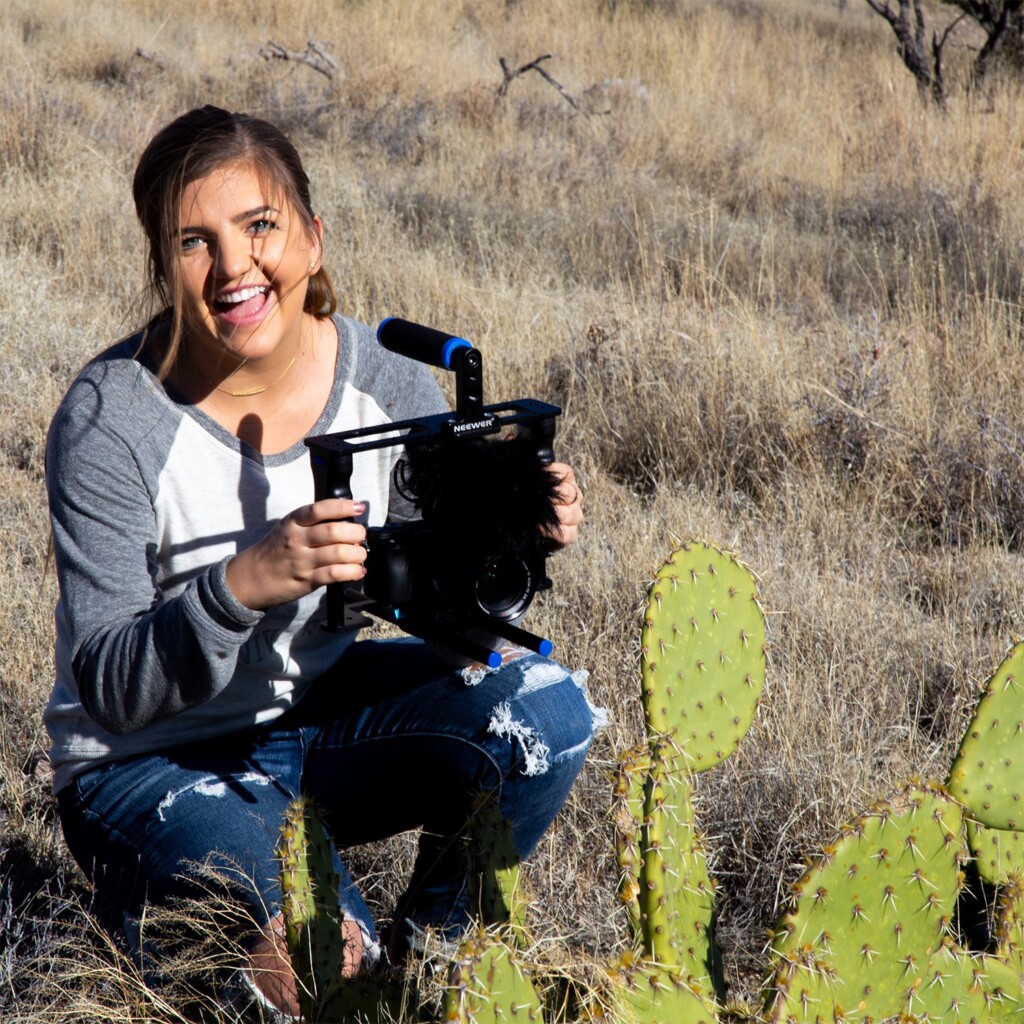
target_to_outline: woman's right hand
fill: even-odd
[[[298,508],[284,517],[257,543],[242,551],[228,562],[226,572],[228,586],[240,603],[254,610],[263,610],[298,599],[329,583],[360,581],[364,574],[366,528],[351,519],[365,513],[365,503],[332,497]]]

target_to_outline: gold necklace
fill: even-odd
[[[210,384],[217,390],[233,398],[252,397],[263,393],[276,385],[288,374],[296,361],[298,353],[295,354],[278,377],[266,385],[252,389],[240,391],[232,391],[222,386],[204,374],[193,362],[189,356],[187,350],[183,348],[185,358],[191,369],[205,381]]]

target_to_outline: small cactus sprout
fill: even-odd
[[[843,1007],[846,1020],[878,1020],[900,1013],[909,992],[922,983],[931,956],[943,946],[954,912],[961,879],[960,865],[964,856],[962,808],[938,786],[912,786],[853,821],[796,883],[792,908],[784,915],[772,943],[775,997],[769,1011],[774,1022],[832,1020]]]
[[[765,678],[765,624],[751,572],[736,557],[694,540],[679,547],[661,567],[650,589],[641,636],[641,675],[646,724],[651,739],[671,738],[691,771],[704,771],[731,755],[751,725]]]
[[[531,981],[515,958],[514,950],[494,933],[480,932],[466,938],[460,947],[444,997],[444,1020],[461,1024],[508,1024],[513,1021],[543,1024],[544,1015],[542,1002]]]
[[[620,757],[615,779],[613,814],[616,857],[620,873],[619,896],[628,913],[631,932],[636,939],[641,936],[641,923],[638,897],[640,890],[640,868],[642,857],[641,831],[644,817],[644,792],[646,777],[652,761],[646,745],[630,751]]]
[[[468,860],[469,882],[477,896],[477,913],[480,920],[488,925],[505,925],[509,927],[511,940],[517,944],[526,944],[525,901],[521,895],[519,862],[507,823],[499,809],[496,792],[488,791],[478,795],[473,804],[467,824]]]
[[[965,807],[970,818],[988,827],[1009,830],[1024,830],[1024,642],[1019,642],[1011,649],[989,680],[951,768],[947,784],[948,789]]]
[[[307,1021],[317,1021],[323,1005],[341,981],[344,948],[338,904],[339,880],[334,866],[332,846],[317,812],[308,800],[299,796],[288,806],[280,834],[278,850],[283,914],[290,957],[296,977],[303,1018]]]

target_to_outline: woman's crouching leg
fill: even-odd
[[[452,941],[468,927],[478,909],[474,904],[480,887],[467,874],[479,860],[467,847],[478,831],[478,816],[492,812],[480,799],[494,801],[503,821],[512,861],[528,858],[563,806],[582,767],[597,728],[606,723],[606,713],[590,704],[584,685],[585,676],[539,656],[530,655],[510,661],[492,672],[464,672],[465,698],[449,704],[449,713],[474,716],[478,733],[475,744],[453,746],[453,757],[465,759],[464,793],[448,795],[425,820],[415,870],[397,910],[389,950],[396,959],[421,943],[426,928]],[[453,822],[451,808],[462,807],[460,821]]]

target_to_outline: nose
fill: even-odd
[[[237,236],[217,239],[214,263],[214,273],[219,280],[231,280],[242,277],[250,268],[255,260],[252,239]]]

